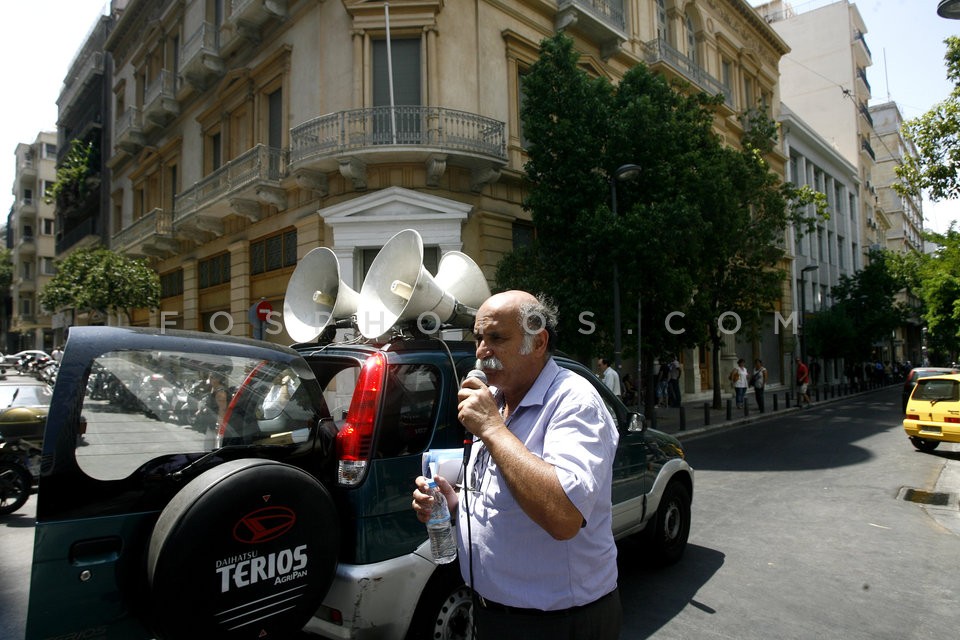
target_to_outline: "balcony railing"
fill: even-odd
[[[82,63],[76,67],[78,71],[76,76],[68,78],[67,82],[62,90],[57,103],[61,111],[66,111],[70,106],[79,93],[90,81],[93,77],[104,74],[103,53],[98,51],[90,53]]]
[[[178,79],[175,73],[164,69],[147,86],[144,97],[143,113],[148,122],[162,127],[179,114],[179,105],[176,99],[176,95]]]
[[[622,0],[559,0],[558,9],[562,10],[571,5],[583,10],[587,12],[599,20],[609,24],[622,31],[625,29],[625,21]]]
[[[856,72],[857,77],[859,77],[867,88],[868,92],[871,92],[871,86],[867,78],[866,70],[862,67],[858,66]]]
[[[440,107],[410,106],[396,106],[391,115],[391,107],[380,107],[343,111],[319,117],[291,129],[291,164],[361,150],[372,150],[382,147],[424,147],[441,152],[474,154],[506,162],[505,126],[503,122],[476,114]]]
[[[118,250],[122,250],[148,243],[152,240],[159,238],[173,239],[173,217],[170,211],[160,208],[155,208],[113,236],[111,246]]]
[[[118,147],[127,152],[132,154],[137,152],[143,147],[144,143],[141,114],[140,110],[135,107],[128,107],[117,119],[115,130],[115,142]]]
[[[195,214],[208,211],[216,217],[221,217],[230,212],[228,203],[214,211],[211,205],[224,201],[229,196],[238,198],[257,186],[266,183],[277,185],[287,174],[287,151],[259,144],[232,160],[175,197],[174,226],[178,225],[186,219]],[[255,198],[257,194],[250,194]]]
[[[697,63],[692,59],[675,48],[663,39],[659,38],[645,43],[646,54],[646,60],[649,65],[661,62],[667,64],[685,79],[706,92],[714,95],[723,93],[726,105],[734,109],[734,103],[731,89],[725,86]]]
[[[873,119],[865,102],[858,102],[858,109],[861,115],[866,119],[869,124],[873,127],[874,125]]]
[[[868,57],[868,58],[872,60],[872,54],[870,49],[866,41],[864,33],[858,29],[856,29],[854,35],[855,41],[859,41],[862,45]]]
[[[876,156],[871,144],[870,144],[869,140],[864,137],[861,137],[861,149],[867,153],[873,160],[876,160]]]
[[[219,31],[213,24],[205,22],[185,41],[181,49],[182,71],[188,82],[200,88],[204,88],[211,79],[221,76],[225,70],[225,66],[220,54]]]

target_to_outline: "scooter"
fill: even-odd
[[[5,439],[0,433],[0,516],[15,512],[25,504],[39,476],[41,457],[41,441],[25,438],[15,438]]]

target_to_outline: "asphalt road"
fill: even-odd
[[[942,525],[957,522],[956,494],[949,511],[935,514],[931,508],[898,498],[904,488],[934,490],[947,460],[960,461],[960,447],[945,444],[932,455],[915,451],[902,433],[899,389],[895,387],[722,431],[687,442],[688,459],[696,469],[693,520],[688,552],[678,565],[657,571],[641,568],[636,548],[621,546],[621,594],[626,612],[622,639],[822,639],[942,639],[956,637],[960,613],[956,605],[957,562],[960,557],[960,528]]]
[[[781,414],[686,441],[688,458],[697,471],[689,550],[678,565],[657,571],[644,567],[640,548],[628,541],[620,547],[621,596],[626,613],[622,639],[808,639],[879,640],[942,639],[955,637],[960,619],[956,600],[957,560],[960,556],[960,516],[955,503],[960,484],[951,487],[953,503],[944,509],[901,500],[903,488],[934,490],[942,480],[945,463],[960,467],[960,446],[943,444],[933,455],[914,451],[900,430],[899,389],[894,387],[801,411]],[[23,638],[36,500],[34,496],[20,512],[0,518],[0,639]]]

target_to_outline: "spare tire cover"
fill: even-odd
[[[339,544],[339,528],[334,503],[328,491],[312,476],[298,468],[268,460],[245,459],[226,462],[196,477],[174,496],[159,517],[149,542],[147,567],[154,632],[162,640],[190,638],[284,638],[301,629],[320,604],[334,578]]]

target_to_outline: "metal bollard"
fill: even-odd
[[[744,400],[743,407],[743,411],[744,417],[750,416],[749,415],[749,398],[745,397]]]
[[[682,431],[686,430],[686,424],[685,407],[681,406],[679,409],[679,430]]]
[[[654,429],[658,428],[657,427],[657,409],[655,405],[649,417],[649,422],[650,422],[649,426]]]
[[[789,392],[785,392],[785,408],[789,409],[791,405],[790,402],[790,394]]]
[[[732,400],[728,398],[726,402],[726,418],[728,421],[732,419]]]
[[[711,418],[710,411],[710,403],[703,403],[704,421],[704,425],[709,427]]]
[[[778,409],[778,396],[775,392],[774,394],[772,394],[773,406],[773,410],[775,413]]]

